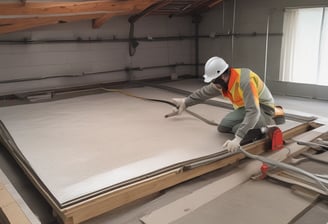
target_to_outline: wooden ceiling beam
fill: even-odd
[[[215,0],[209,4],[208,5],[208,6],[206,7],[211,8],[217,5],[223,1],[224,0]]]
[[[103,16],[94,20],[93,21],[93,28],[98,28],[103,25],[106,21],[113,17],[113,14],[107,14]],[[119,13],[115,14],[115,16],[122,15],[123,15],[130,14],[128,15],[134,14],[140,12],[140,10],[136,11],[136,9],[132,10],[134,11],[130,11],[126,13]],[[147,8],[148,8],[152,7],[149,5],[148,6],[149,2],[144,9],[143,9],[141,13],[147,10]],[[168,3],[167,4],[173,0],[165,0],[163,1]],[[161,5],[163,5],[162,3]]]
[[[198,12],[197,10],[204,5],[204,3],[208,2],[208,0],[200,0],[202,1],[197,1],[192,4],[191,7],[188,8],[184,10],[179,14],[181,14],[185,13],[188,14],[194,11]]]
[[[174,0],[162,0],[162,1],[152,5],[144,10],[138,14],[134,15],[129,18],[129,22],[133,23],[137,21],[139,19],[150,14],[155,11],[159,9],[164,7],[173,1]]]
[[[187,15],[191,15],[200,14],[222,2],[224,0],[201,0],[199,1],[195,1],[192,3],[190,3],[183,8],[180,8],[179,12],[174,13],[172,14],[176,16]]]
[[[132,15],[129,20],[130,22],[134,22],[143,17],[151,14],[156,15],[162,14],[183,15],[190,15],[195,13],[199,13],[213,7],[224,0],[202,0],[198,1],[192,0],[111,0],[92,0],[76,2],[70,1],[43,1],[38,2],[34,1],[21,0],[13,3],[11,2],[0,3],[0,34],[18,31],[36,27],[54,24],[62,22],[68,22],[88,19],[92,20],[92,27],[97,28],[101,27],[108,20],[115,16],[124,15]]]
[[[2,34],[19,31],[33,28],[42,26],[51,25],[55,24],[72,22],[86,20],[90,20],[98,18],[105,14],[103,14],[95,13],[97,14],[92,14],[73,16],[61,16],[45,17],[41,19],[38,17],[31,18],[17,19],[18,18],[10,19],[0,19],[0,34]]]
[[[55,24],[62,22],[68,22],[91,19],[93,28],[98,28],[103,25],[106,21],[115,16],[122,15],[130,15],[142,11],[158,0],[127,0],[123,1],[117,0],[101,0],[97,1],[73,2],[27,2],[23,5],[22,3],[0,3],[0,34],[8,33],[32,28],[40,26]]]
[[[99,28],[107,21],[113,17],[115,15],[111,14],[106,14],[102,16],[97,18],[92,21],[92,26],[94,29]]]
[[[160,0],[127,0],[123,1],[117,0],[102,0],[100,1],[95,1],[73,2],[26,2],[25,6],[20,3],[0,3],[0,16],[11,15],[38,15],[61,14],[81,13],[86,12],[116,12],[137,11],[141,11]]]

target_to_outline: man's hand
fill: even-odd
[[[172,101],[174,102],[178,109],[178,114],[180,114],[186,109],[185,98],[173,98]]]
[[[241,140],[243,139],[238,136],[234,136],[236,137],[232,140],[228,140],[223,144],[223,148],[225,148],[230,152],[236,152],[240,146],[240,144]]]

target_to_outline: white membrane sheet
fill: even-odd
[[[174,110],[170,105],[142,100],[126,96],[119,93],[105,93],[57,101],[0,108],[1,120],[12,137],[18,148],[36,174],[55,198],[61,204],[85,195],[171,165],[187,160],[217,152],[226,138],[220,138],[215,126],[211,126],[187,114],[172,118],[165,119],[164,115]],[[140,96],[170,100],[175,95],[164,91],[151,88],[139,88],[125,90]],[[212,120],[218,120],[229,111],[204,105],[197,105],[192,110],[205,116]]]
[[[91,95],[56,101],[0,108],[0,118],[16,144],[21,154],[40,181],[56,200],[62,206],[75,200],[135,178],[185,161],[215,153],[221,150],[221,146],[231,135],[219,134],[215,126],[208,125],[186,113],[176,117],[165,119],[164,115],[173,111],[173,107],[166,104],[142,100],[117,93],[107,93]],[[206,105],[196,105],[189,109],[211,120],[219,121],[230,110]],[[169,100],[173,97],[182,97],[163,90],[145,87],[124,90],[139,96]],[[290,127],[298,125],[295,122],[286,126]]]

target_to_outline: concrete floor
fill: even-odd
[[[178,185],[138,201],[130,205],[115,210],[85,222],[87,224],[140,224],[139,218],[154,210],[178,199],[202,187],[227,175],[233,171],[234,166],[230,166],[223,169],[218,170]],[[0,148],[0,168],[6,175],[16,189],[35,215],[42,223],[49,224],[56,224],[57,222],[52,216],[52,212],[50,207],[25,176],[20,169],[12,159],[10,155],[2,148]],[[287,109],[304,112],[310,114],[322,117],[327,119],[326,111],[328,111],[328,105],[327,101],[314,100],[291,97],[276,96],[276,101]],[[327,199],[321,199],[302,214],[301,214],[289,223],[305,224],[308,223],[315,224],[328,223],[328,204]],[[308,166],[317,167],[315,163]],[[199,82],[193,85],[198,86]]]
[[[274,96],[275,100],[278,105],[283,105],[291,111],[295,111],[305,113],[303,114],[313,115],[319,118],[326,119],[328,118],[328,101],[313,99],[296,97],[286,96],[276,96],[278,95]]]

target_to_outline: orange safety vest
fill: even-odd
[[[230,75],[230,77],[228,85],[228,90],[222,92],[223,96],[229,99],[232,103],[234,108],[237,109],[244,106],[243,89],[240,87],[244,84],[240,82],[249,82],[255,103],[259,106],[259,95],[262,91],[264,86],[263,82],[258,75],[251,71],[247,74],[250,77],[246,79],[245,78],[241,79],[241,73],[242,69],[239,69],[231,68]]]

